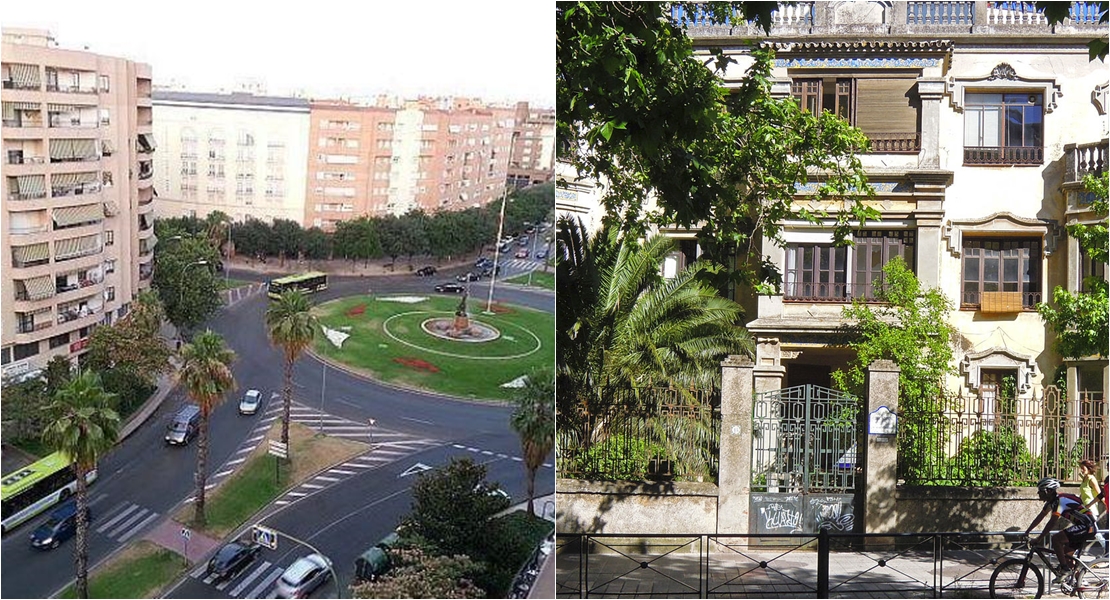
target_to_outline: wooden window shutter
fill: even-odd
[[[860,78],[856,80],[856,125],[866,133],[913,133],[918,131],[918,105],[915,87],[917,79],[907,78],[868,79]]]

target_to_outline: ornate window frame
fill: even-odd
[[[1063,95],[1056,78],[1031,78],[1018,75],[1013,67],[1007,63],[1003,62],[994,67],[989,74],[977,77],[964,77],[950,76],[947,81],[947,90],[952,108],[958,113],[962,113],[964,109],[966,90],[969,88],[977,92],[986,91],[1010,91],[1014,90],[1043,92],[1043,106],[1046,114],[1053,112],[1057,105],[1056,99]]]
[[[1004,347],[993,347],[989,349],[977,352],[967,352],[960,361],[959,367],[964,379],[964,385],[973,392],[978,393],[980,385],[980,373],[982,369],[1017,369],[1017,389],[1019,394],[1027,393],[1031,388],[1031,382],[1033,375],[1037,373],[1036,363],[1033,357],[1024,355]]]

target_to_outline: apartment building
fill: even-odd
[[[309,103],[305,99],[236,93],[224,94],[155,90],[153,100],[157,136],[162,145],[158,160],[159,217],[197,216],[202,218],[217,209],[238,222],[250,217],[270,222],[277,218],[301,222],[305,204],[305,166],[308,154]]]
[[[553,109],[532,109],[527,102],[517,103],[515,118],[515,134],[508,170],[508,184],[520,188],[551,181],[554,176],[555,148],[555,127],[556,117]]]
[[[458,210],[481,205],[500,198],[505,189],[514,125],[514,109],[485,105],[474,99],[423,99],[398,103],[358,104],[341,101],[312,101],[304,225],[330,229],[339,221],[362,216],[400,215],[415,209],[433,212],[440,210]]]
[[[1069,223],[1094,220],[1080,182],[1084,174],[1106,169],[1108,73],[1103,62],[1089,60],[1087,42],[1100,33],[1096,3],[1072,2],[1070,19],[1051,28],[1030,2],[801,2],[778,11],[769,37],[753,27],[712,26],[690,19],[695,48],[723,47],[737,62],[723,75],[727,85],[738,85],[750,61],[750,39],[776,50],[773,94],[794,98],[808,111],[833,111],[863,130],[872,141],[871,153],[860,156],[877,193],[873,204],[883,215],[854,237],[854,247],[833,247],[831,227],[813,226],[801,220],[786,223],[785,248],[764,242],[763,252],[783,273],[782,293],[772,296],[739,295],[751,319],[747,326],[758,341],[756,363],[759,390],[810,384],[830,386],[829,373],[850,360],[850,351],[833,343],[843,307],[854,298],[872,299],[884,264],[896,255],[905,259],[925,286],[938,286],[956,305],[950,319],[961,337],[955,346],[958,376],[949,386],[975,395],[1012,376],[1020,398],[1049,383],[1061,359],[1051,348],[1052,336],[1034,308],[1058,286],[1078,291],[1085,275],[1105,275],[1105,265],[1090,263],[1063,228]],[[1103,391],[1110,386],[1106,359],[1068,360],[1070,390],[1097,390],[1105,414]],[[812,185],[799,188],[798,203],[818,208]]]
[[[19,377],[40,370],[54,355],[77,359],[85,352],[91,330],[125,315],[134,296],[150,284],[155,238],[153,234],[154,188],[151,66],[119,58],[60,48],[46,30],[4,29],[0,63],[3,117],[2,250],[0,351],[3,377]]]

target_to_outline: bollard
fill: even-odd
[[[822,528],[818,534],[817,576],[817,598],[829,598],[829,565],[830,543],[829,533],[827,529]]]

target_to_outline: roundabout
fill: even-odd
[[[510,304],[495,304],[491,313],[469,314],[457,300],[440,296],[378,296],[360,295],[331,301],[312,308],[324,332],[313,343],[314,354],[334,365],[360,373],[386,383],[471,399],[507,400],[511,398],[522,377],[537,367],[553,365],[554,359],[554,315]]]

